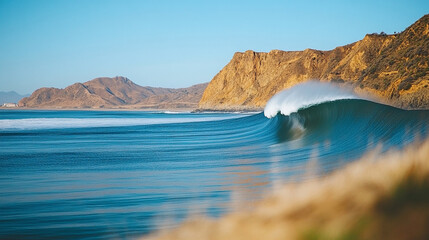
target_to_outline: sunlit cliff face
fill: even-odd
[[[206,89],[199,104],[199,108],[206,109],[262,109],[270,98],[277,93],[300,83],[315,79],[343,84],[351,85],[356,92],[378,98],[385,103],[403,108],[414,108],[425,109],[429,108],[429,80],[428,76],[429,56],[428,32],[429,26],[429,15],[426,15],[401,33],[393,35],[368,34],[360,41],[328,51],[321,51],[310,49],[302,51],[284,51],[274,50],[268,53],[249,51],[234,54],[232,59],[212,80]]]

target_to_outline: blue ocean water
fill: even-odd
[[[326,102],[302,108],[287,115],[278,114],[271,118],[265,117],[263,113],[177,113],[130,111],[53,111],[31,110],[0,110],[0,239],[102,239],[133,238],[161,229],[174,227],[190,215],[199,214],[217,217],[229,211],[248,206],[268,192],[285,182],[300,181],[328,173],[360,157],[366,152],[381,145],[382,152],[392,148],[402,148],[417,139],[425,138],[428,134],[429,111],[406,111],[364,100],[351,99]],[[309,162],[317,165],[316,171],[307,175]]]

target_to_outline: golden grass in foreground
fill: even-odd
[[[429,239],[429,140],[422,144],[410,147],[401,152],[391,152],[380,156],[374,153],[370,154],[340,170],[326,177],[309,182],[287,185],[272,196],[265,199],[252,212],[232,213],[218,220],[202,219],[196,219],[185,223],[177,229],[152,235],[147,239],[184,239],[188,240],[221,239],[249,240],[254,239],[293,239],[314,240],[337,239],[345,240],[360,239]]]

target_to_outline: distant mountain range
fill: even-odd
[[[14,91],[10,91],[6,92],[4,91],[0,91],[0,105],[2,105],[5,103],[17,103],[23,98],[29,96],[29,94],[25,95],[21,95],[17,93]]]
[[[127,78],[119,76],[113,78],[105,77],[97,78],[84,83],[76,83],[63,89],[53,88],[41,88],[32,93],[31,96],[22,99],[19,103],[19,107],[34,108],[53,108],[57,109],[80,108],[94,108],[98,109],[102,108],[117,109],[161,109],[196,108],[204,90],[208,83],[195,85],[188,88],[181,88],[177,89],[169,88],[165,88],[143,87],[136,84]]]
[[[357,92],[374,97],[385,103],[406,109],[429,109],[429,15],[425,15],[401,33],[390,35],[384,33],[376,34],[367,34],[362,40],[327,51],[308,49],[301,51],[287,51],[273,50],[268,53],[249,51],[235,53],[232,59],[210,82],[180,89],[144,87],[137,85],[125,77],[99,78],[83,83],[76,83],[64,89],[50,88],[42,88],[37,90],[30,96],[19,101],[19,107],[36,108],[124,108],[155,109],[194,108],[210,110],[260,110],[273,95],[282,90],[309,80],[327,81],[350,86]]]

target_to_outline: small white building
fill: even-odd
[[[5,103],[1,106],[8,108],[14,108],[19,106],[15,103]]]

